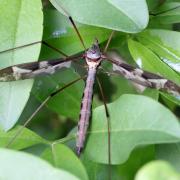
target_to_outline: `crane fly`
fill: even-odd
[[[97,71],[103,62],[107,61],[113,64],[114,68],[114,72],[122,76],[127,79],[146,87],[157,89],[161,91],[166,92],[174,96],[180,96],[180,86],[169,80],[159,75],[150,72],[144,71],[141,69],[130,65],[123,62],[118,61],[109,56],[106,52],[113,35],[113,33],[111,34],[105,47],[104,51],[101,50],[97,39],[95,39],[91,47],[87,49],[79,31],[78,30],[71,16],[62,8],[64,12],[68,17],[74,28],[76,33],[78,36],[85,51],[79,55],[67,56],[62,52],[60,53],[67,57],[54,59],[46,61],[27,63],[14,65],[0,70],[0,82],[15,81],[29,79],[34,78],[41,75],[50,75],[54,73],[63,67],[69,67],[69,63],[78,61],[80,59],[85,59],[88,69],[86,77],[86,81],[83,95],[81,105],[80,116],[78,126],[77,139],[76,146],[77,150],[77,154],[80,155],[83,149],[86,138],[87,131],[89,124],[89,120],[91,116],[91,108],[93,93],[93,88],[96,77]],[[106,115],[108,122],[108,148],[109,164],[111,163],[110,136],[109,115],[102,89],[99,79],[98,82],[103,99],[106,111]],[[59,89],[51,94],[42,104],[30,118],[29,117],[28,123],[35,115],[49,99],[61,91],[63,89]],[[41,42],[51,48],[57,51],[60,51],[45,42]],[[73,81],[63,88],[65,88],[83,78],[80,78],[74,81]],[[9,49],[12,50],[24,47],[24,46]]]

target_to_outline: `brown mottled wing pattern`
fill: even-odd
[[[56,72],[57,70],[62,68],[65,67],[70,67],[71,62],[69,61],[72,61],[80,59],[83,56],[78,55],[77,56],[73,56],[66,58],[52,59],[54,60],[36,62],[28,63],[21,64],[8,67],[0,70],[0,82],[12,81],[28,79],[33,78],[37,76],[44,75],[52,74]]]
[[[108,60],[114,64],[113,69],[116,72],[120,74],[126,78],[127,79],[131,80],[136,83],[140,84],[146,87],[154,88],[159,90],[167,92],[175,96],[180,96],[180,86],[169,80],[162,77],[162,76],[146,71],[141,70],[143,69],[136,68],[128,64],[120,62],[114,59],[109,59],[108,57]]]

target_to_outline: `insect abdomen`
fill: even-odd
[[[78,156],[80,154],[83,147],[84,147],[84,143],[86,135],[87,130],[89,125],[89,121],[91,114],[91,107],[93,91],[93,87],[95,79],[96,72],[96,68],[89,68],[88,72],[88,76],[86,82],[86,84],[84,92],[81,106],[80,117],[78,125],[77,140],[76,144]]]

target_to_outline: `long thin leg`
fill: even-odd
[[[46,45],[48,47],[57,52],[65,57],[68,57],[68,55],[63,52],[55,47],[51,45],[44,41],[42,41],[42,44]]]
[[[105,47],[103,51],[103,53],[106,53],[110,43],[115,32],[116,31],[112,31],[109,37]]]
[[[106,102],[106,100],[105,95],[104,95],[102,86],[100,81],[98,77],[97,76],[97,80],[99,88],[103,101],[105,109],[106,117],[107,121],[108,135],[108,157],[109,173],[109,180],[111,180],[111,139],[110,128],[111,130],[110,123],[110,117],[108,109]]]
[[[166,13],[173,10],[180,8],[180,5],[177,6],[166,10],[156,13],[151,13],[150,11],[150,15],[155,16],[165,13]]]
[[[86,47],[82,37],[79,31],[78,30],[76,25],[73,19],[63,6],[62,6],[58,3],[59,6],[68,18],[69,19],[71,23],[74,28],[75,31],[78,36],[78,38],[79,38],[82,45],[85,51],[86,51]]]
[[[75,83],[85,78],[86,77],[81,77],[79,78],[74,80],[69,83],[58,90],[50,94],[41,104],[36,110],[28,119],[18,131],[15,135],[9,142],[9,143],[5,146],[9,148],[13,143],[17,137],[21,134],[23,130],[31,121],[35,116],[42,108],[49,100],[50,99],[57,94],[62,91],[66,88],[69,87]]]
[[[24,45],[9,49],[2,51],[0,53],[3,53],[15,50],[22,48],[23,48],[33,45],[40,43],[41,43],[48,47],[57,52],[65,57],[68,57],[68,55],[67,55],[63,52],[60,50],[56,48],[44,41],[38,41],[36,42],[35,42]]]

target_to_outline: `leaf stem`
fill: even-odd
[[[69,141],[73,139],[75,139],[76,135],[74,134],[70,135],[69,135],[64,138],[54,141],[52,144],[53,145],[60,143],[63,144],[67,142],[68,141]]]

